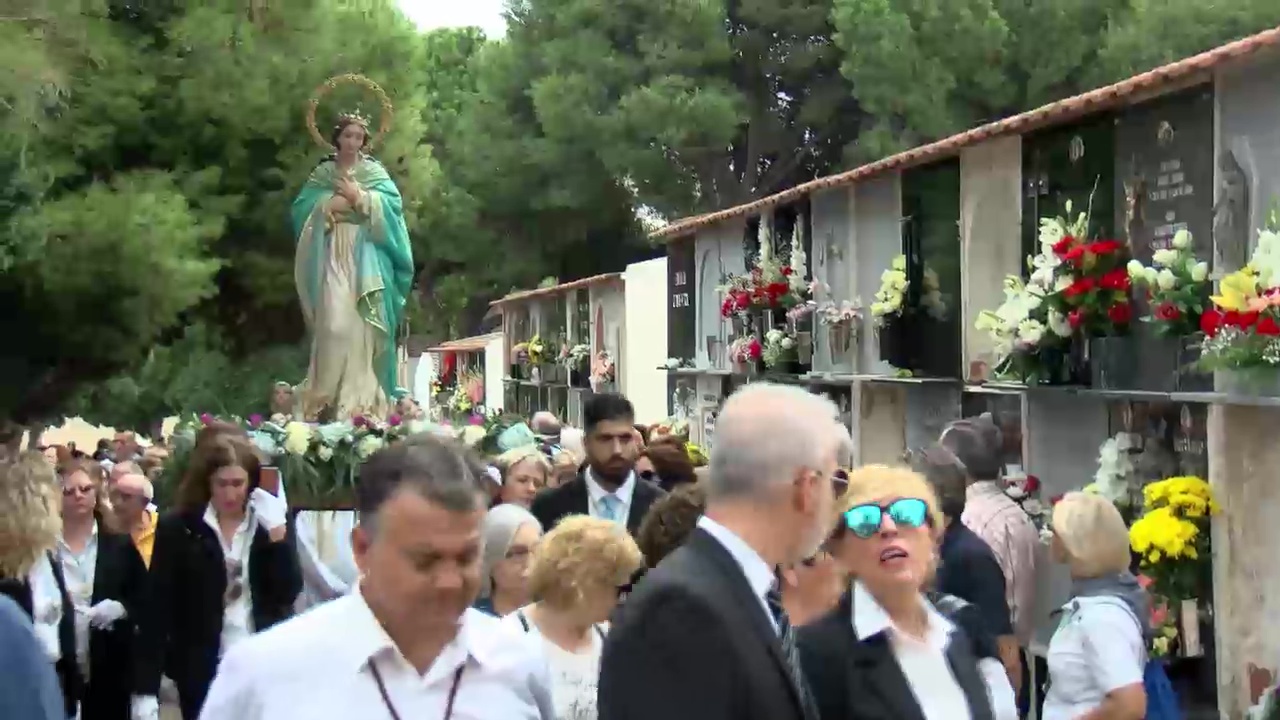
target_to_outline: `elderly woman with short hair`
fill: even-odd
[[[482,524],[483,546],[480,594],[473,607],[488,614],[501,617],[522,607],[531,599],[527,574],[529,562],[533,550],[542,537],[542,529],[537,519],[525,508],[512,504],[503,504],[490,508]]]
[[[1053,538],[1050,551],[1056,561],[1069,565],[1073,583],[1071,599],[1062,607],[1060,621],[1048,647],[1049,687],[1041,715],[1042,720],[1141,720],[1146,714],[1144,683],[1148,605],[1146,594],[1129,570],[1130,558],[1128,532],[1123,519],[1113,503],[1098,495],[1072,491],[1054,506],[1052,516]]]
[[[528,509],[538,491],[547,485],[551,469],[551,463],[537,445],[530,445],[506,451],[497,458],[495,463],[501,473],[502,482],[497,501],[498,504],[513,504]]]
[[[891,717],[915,717],[924,720],[992,720],[993,714],[989,690],[964,631],[941,615],[924,595],[937,563],[936,543],[944,525],[935,494],[923,477],[909,469],[872,465],[850,472],[847,490],[840,503],[840,529],[832,540],[855,580],[833,611],[798,631],[798,644],[803,669],[822,720],[868,720]]]
[[[625,528],[615,522],[576,514],[565,519],[546,535],[535,551],[529,570],[529,591],[538,601],[515,611],[503,619],[524,631],[538,636],[544,645],[552,678],[552,694],[557,718],[597,718],[597,690],[600,662],[608,620],[622,592],[629,587],[632,574],[643,565],[643,556]]]

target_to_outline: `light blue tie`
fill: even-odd
[[[611,493],[602,497],[599,502],[602,518],[611,521],[618,521],[618,517],[620,508],[620,500]]]

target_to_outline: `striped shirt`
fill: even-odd
[[[969,485],[962,522],[990,546],[1004,574],[1006,582],[1006,596],[1016,636],[1023,648],[1029,644],[1035,632],[1036,557],[1039,544],[1039,534],[1029,516],[1015,501],[1006,495],[996,482],[982,481]]]

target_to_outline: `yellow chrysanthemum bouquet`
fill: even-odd
[[[1174,604],[1182,600],[1202,597],[1209,579],[1211,554],[1209,530],[1210,517],[1218,511],[1211,487],[1203,478],[1191,476],[1169,478],[1144,487],[1144,513],[1130,528],[1131,549],[1141,557],[1140,565],[1143,573],[1153,580],[1152,591]]]

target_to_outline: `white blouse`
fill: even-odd
[[[601,624],[592,630],[589,647],[577,652],[569,652],[543,636],[533,622],[528,619],[528,606],[504,617],[501,622],[521,632],[527,632],[520,618],[522,612],[528,624],[527,633],[539,640],[544,652],[550,675],[552,700],[557,720],[598,720],[597,691],[603,645],[603,636],[607,631],[607,624]]]
[[[59,639],[59,627],[64,611],[61,595],[50,559],[47,554],[42,556],[30,572],[29,579],[32,595],[34,628],[41,645],[50,661],[55,662],[61,659],[61,649]]]
[[[1047,658],[1049,682],[1041,720],[1073,720],[1099,707],[1107,694],[1124,687],[1143,683],[1146,649],[1142,633],[1134,614],[1116,598],[1088,597],[1075,599],[1063,607],[1063,615],[1049,645]]]
[[[223,538],[213,507],[208,505],[203,519],[219,539],[228,573],[227,584],[228,591],[237,583],[240,587],[238,597],[225,605],[218,657],[222,656],[235,644],[253,633],[249,567],[251,546],[256,526],[256,519],[252,511],[247,512],[244,519],[234,532],[231,538]]]

